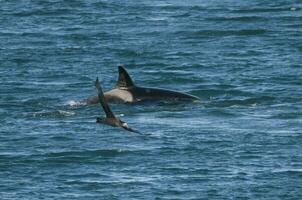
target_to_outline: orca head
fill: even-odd
[[[119,120],[120,126],[125,129],[128,129],[129,127],[127,123],[121,120]]]
[[[129,127],[127,123],[121,120],[120,121],[120,126],[126,130],[132,132],[141,134],[140,133],[140,132]]]

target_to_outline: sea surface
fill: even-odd
[[[299,0],[161,0],[119,0],[115,1],[69,0],[0,0],[0,200],[74,199],[78,200],[97,199],[264,199],[302,200],[302,4]],[[164,88],[186,92],[199,97],[201,102],[152,102],[132,104],[110,104],[114,112],[133,128],[141,131],[142,135],[128,132],[118,128],[96,123],[96,117],[105,115],[99,105],[86,105],[80,101],[95,94],[94,81],[98,75],[106,92],[115,86],[120,63],[124,65],[137,85]]]

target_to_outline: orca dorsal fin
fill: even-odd
[[[123,66],[118,66],[119,74],[118,81],[116,85],[117,88],[129,88],[134,86],[134,84],[131,78],[128,73]]]

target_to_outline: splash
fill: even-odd
[[[67,101],[65,104],[65,105],[73,107],[84,106],[82,105],[87,105],[87,102],[82,101],[78,101],[70,100],[71,101]]]
[[[57,110],[55,114],[62,116],[71,116],[75,115],[75,112],[69,111],[58,110],[58,112]]]
[[[33,113],[33,117],[67,117],[75,115],[76,113],[71,111],[57,110],[55,111],[47,111],[37,112]]]

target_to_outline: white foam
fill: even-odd
[[[36,117],[62,117],[62,116],[66,117],[75,115],[76,113],[71,111],[57,110],[55,111],[45,111],[37,112],[33,113],[33,116]]]
[[[292,8],[291,6],[290,11],[297,11],[297,8],[293,7]]]
[[[68,101],[64,104],[72,107],[73,107],[85,105],[87,105],[87,103],[82,101],[77,101],[72,100]]]
[[[71,116],[75,115],[75,112],[68,111],[58,110],[58,114],[65,116]]]

